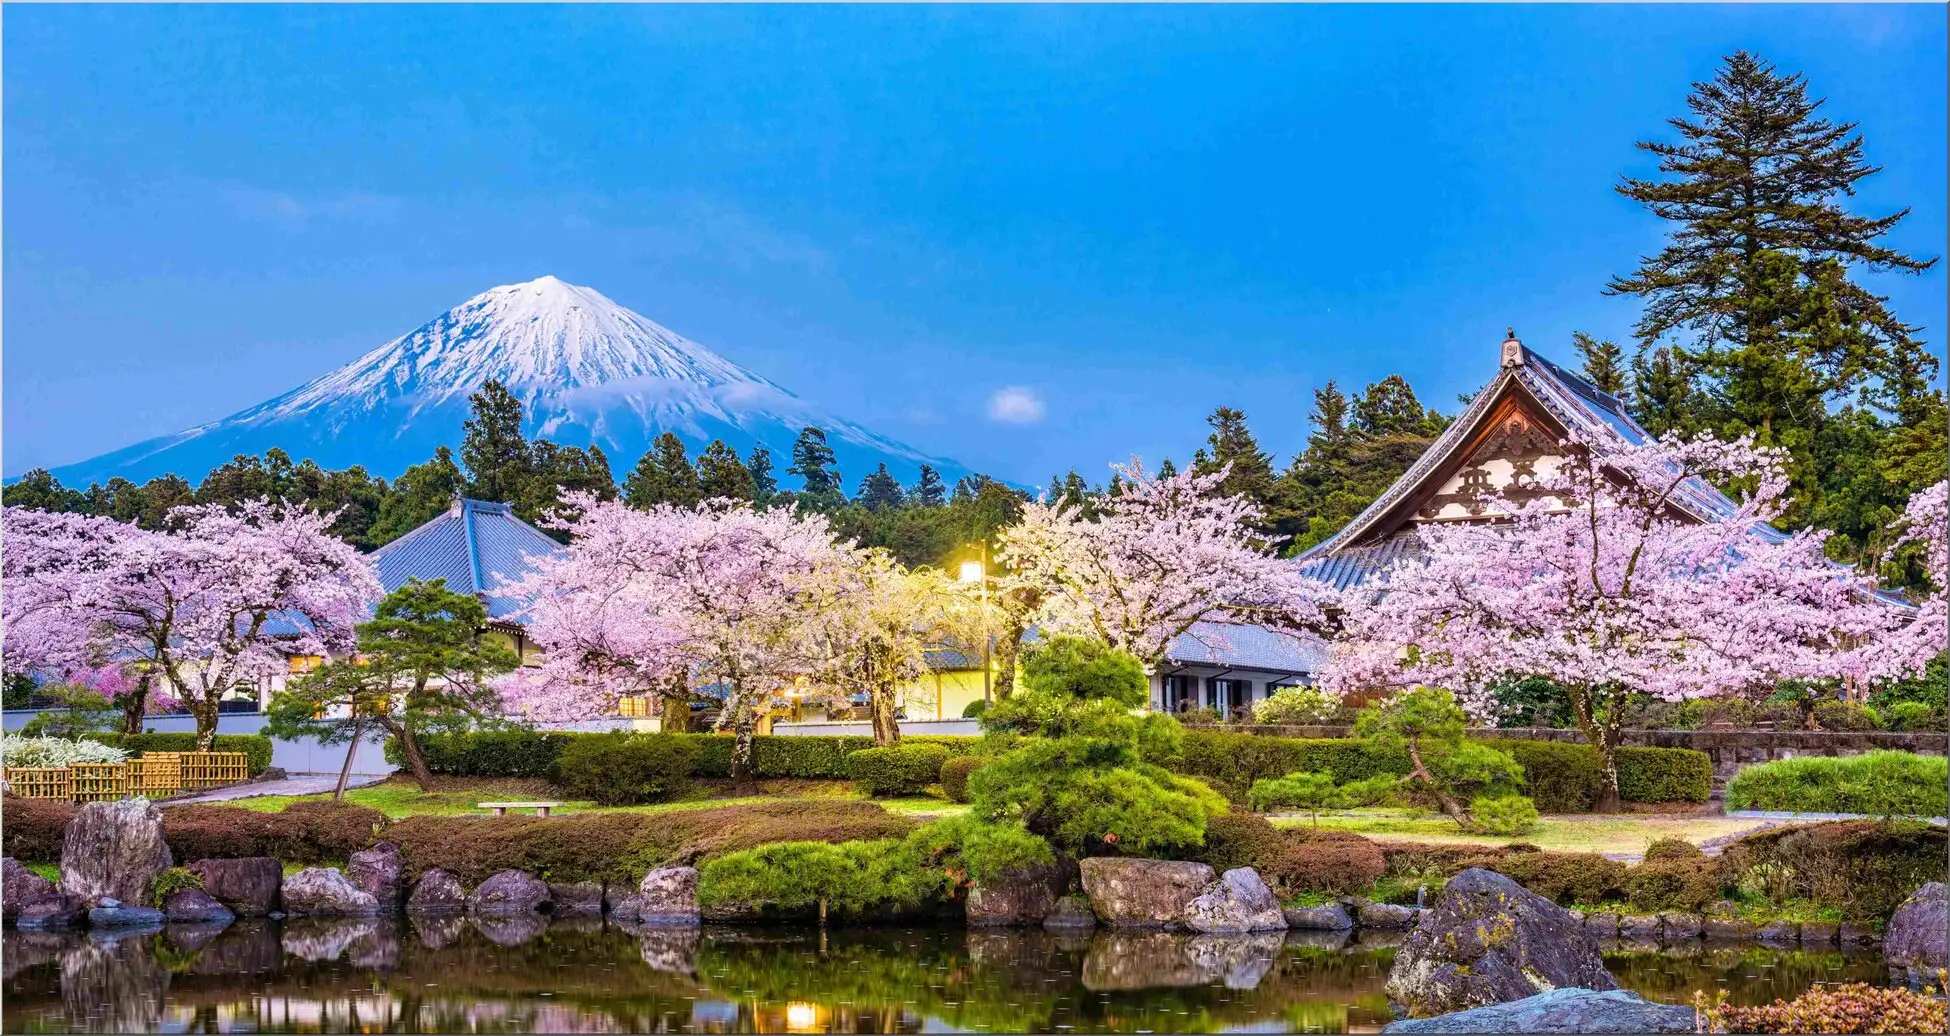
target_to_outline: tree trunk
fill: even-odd
[[[993,676],[993,696],[996,701],[1007,700],[1012,694],[1017,663],[1023,631],[1020,623],[1006,623],[995,643],[993,654],[995,672]]]
[[[359,745],[362,738],[365,716],[357,716],[354,721],[353,732],[333,795],[334,800],[342,800],[349,780],[349,774]]]
[[[1567,688],[1578,727],[1601,758],[1601,783],[1592,810],[1596,813],[1619,813],[1621,808],[1616,759],[1618,735],[1618,707],[1613,707],[1603,718],[1599,714],[1596,701],[1598,690],[1586,688]]]
[[[119,702],[123,712],[123,735],[141,734],[146,705],[153,676],[145,675],[139,679],[136,689],[131,693],[123,695]]]
[[[186,703],[194,718],[196,726],[194,750],[200,752],[212,752],[220,713],[217,704],[213,701],[199,697],[190,700]]]
[[[432,775],[409,725],[395,720],[381,719],[382,724],[400,741],[401,749],[409,770],[422,792],[431,791]]]
[[[751,709],[745,709],[734,723],[734,744],[731,761],[730,777],[736,786],[747,789],[755,783],[755,768],[753,764],[753,739],[757,720]]]
[[[1601,782],[1597,797],[1592,808],[1593,813],[1612,814],[1620,812],[1622,807],[1616,758],[1616,732],[1607,735],[1603,734],[1593,739],[1601,757]]]
[[[872,731],[876,746],[887,746],[897,744],[901,738],[896,715],[897,687],[877,688],[870,696]]]
[[[1419,780],[1435,797],[1444,813],[1466,830],[1474,826],[1473,815],[1446,791],[1426,768],[1420,756],[1418,747],[1414,739],[1408,739],[1407,750],[1412,763],[1411,779]]]

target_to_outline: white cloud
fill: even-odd
[[[988,404],[988,415],[991,420],[1002,423],[1027,425],[1037,423],[1044,417],[1045,404],[1033,389],[1022,386],[1007,386],[996,391],[991,397]]]

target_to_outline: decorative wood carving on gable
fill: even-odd
[[[1546,457],[1561,455],[1564,449],[1549,425],[1514,396],[1504,399],[1477,437],[1463,452],[1464,462],[1438,486],[1448,486],[1452,479],[1457,483],[1450,491],[1431,494],[1414,513],[1418,520],[1436,520],[1450,504],[1461,505],[1472,518],[1486,513],[1484,495],[1498,490],[1488,462],[1501,459],[1512,464],[1512,482],[1501,489],[1501,495],[1519,504],[1544,494],[1533,488],[1536,463]]]

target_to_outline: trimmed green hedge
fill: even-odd
[[[510,728],[422,736],[418,741],[432,771],[438,774],[490,777],[549,777],[561,752],[578,739],[608,736],[604,734]],[[760,736],[753,739],[753,760],[759,778],[851,779],[845,759],[853,753],[874,747],[871,736]],[[696,749],[694,776],[710,778],[729,777],[734,737],[720,734],[672,734],[691,743]],[[934,744],[944,746],[951,754],[972,752],[980,737],[910,736],[900,744]],[[386,758],[397,765],[403,760],[393,739],[386,743]]]
[[[189,752],[195,750],[195,734],[191,732],[147,733],[131,735],[115,733],[94,733],[87,735],[88,739],[136,754],[144,752]],[[220,752],[242,752],[247,755],[249,772],[253,775],[259,774],[271,765],[273,754],[273,741],[264,735],[216,734],[212,750]]]
[[[1881,751],[1847,757],[1807,757],[1781,760],[1743,769],[1727,785],[1726,808],[1930,817],[1950,814],[1950,761],[1941,756],[1923,756],[1901,751]]]
[[[1241,801],[1254,780],[1305,771],[1328,772],[1338,784],[1385,774],[1407,774],[1410,765],[1404,755],[1378,752],[1357,739],[1302,739],[1202,730],[1186,732],[1179,755],[1159,762],[1177,771],[1202,778],[1235,801]],[[1598,752],[1587,745],[1499,738],[1483,742],[1510,753],[1526,772],[1520,791],[1543,813],[1587,812],[1595,801],[1602,781]],[[1627,802],[1705,802],[1710,795],[1712,779],[1711,759],[1704,753],[1688,749],[1620,748],[1618,754],[1621,795]]]
[[[938,780],[942,766],[950,757],[950,749],[944,745],[904,741],[896,745],[863,749],[848,756],[846,761],[849,774],[863,792],[872,797],[921,794]]]

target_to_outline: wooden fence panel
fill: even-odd
[[[173,793],[183,789],[181,753],[161,752],[150,752],[137,759],[130,760],[128,764],[131,770],[133,794],[151,797]]]
[[[248,779],[248,754],[239,752],[181,753],[181,781],[184,788],[205,788],[241,782]]]
[[[69,799],[71,794],[69,769],[65,767],[6,767],[4,777],[12,794],[24,798]]]
[[[103,763],[77,763],[69,766],[72,797],[77,802],[113,801],[130,796],[132,783],[130,768],[126,763],[109,764]]]

